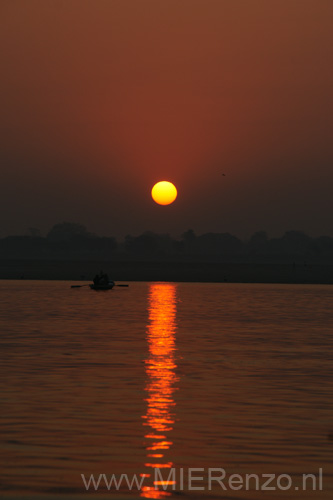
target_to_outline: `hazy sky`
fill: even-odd
[[[313,235],[332,234],[333,187],[333,0],[0,0],[1,79],[0,190],[0,235],[25,233],[29,227],[37,227],[45,234],[54,223],[65,221],[84,223],[91,231],[108,235],[138,234],[146,230],[177,235],[190,228],[199,233],[211,231],[228,232],[243,237],[265,228],[270,236],[281,235],[285,230],[298,229]],[[169,207],[158,206],[151,200],[150,189],[159,179],[175,182],[179,193],[177,201]]]

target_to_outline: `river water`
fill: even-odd
[[[128,288],[118,287],[106,292],[91,291],[88,287],[71,288],[69,281],[0,281],[1,408],[0,420],[1,478],[1,499],[161,498],[310,499],[332,499],[333,455],[333,287],[316,285],[279,285],[168,283],[130,283]],[[118,485],[106,487],[113,474]],[[92,482],[86,492],[91,473],[96,483],[96,491]],[[135,477],[138,482],[131,488],[128,483]],[[305,480],[304,474],[313,474]]]

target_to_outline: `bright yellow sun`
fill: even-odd
[[[155,184],[152,189],[151,193],[153,200],[157,203],[161,205],[168,205],[174,202],[177,196],[177,190],[175,186],[170,182],[166,181],[162,181]]]

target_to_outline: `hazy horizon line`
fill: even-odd
[[[48,239],[51,231],[58,227],[66,225],[75,228],[81,228],[82,232],[72,233],[72,237],[80,236],[89,238],[112,238],[118,241],[124,241],[128,238],[137,238],[144,235],[150,234],[161,237],[163,236],[167,236],[175,240],[183,239],[184,235],[187,233],[192,233],[194,237],[200,237],[206,235],[229,235],[243,242],[249,241],[256,235],[266,235],[267,240],[271,240],[280,239],[289,234],[299,234],[311,239],[329,238],[333,238],[333,235],[325,234],[321,234],[318,236],[314,236],[301,229],[287,229],[281,232],[279,236],[271,236],[266,229],[259,229],[253,232],[247,237],[243,237],[229,231],[212,231],[198,232],[192,228],[188,228],[179,234],[173,234],[169,232],[157,232],[151,229],[147,229],[136,234],[131,234],[129,233],[123,236],[112,234],[100,234],[97,232],[89,231],[85,225],[77,222],[64,221],[53,225],[50,230],[45,233],[38,228],[33,227],[27,228],[26,233],[11,233],[0,236],[0,241],[7,238],[22,237],[41,238]]]

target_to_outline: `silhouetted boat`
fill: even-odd
[[[107,282],[109,283],[99,284],[91,284],[89,285],[91,289],[96,290],[107,290],[112,289],[115,285],[116,284],[112,281]]]

